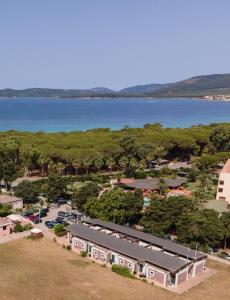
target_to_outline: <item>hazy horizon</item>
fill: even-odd
[[[41,0],[37,2],[26,0],[0,1],[0,31],[1,37],[0,60],[1,69],[0,82],[0,89],[10,88],[15,89],[38,88],[84,89],[98,87],[106,87],[114,90],[118,90],[131,86],[158,83],[168,83],[180,81],[194,76],[214,74],[230,73],[230,62],[228,58],[230,49],[230,42],[228,36],[230,21],[228,14],[230,7],[230,2],[226,0],[213,1],[205,0],[184,1],[180,0],[134,0],[118,1],[99,0],[95,2],[88,0],[70,0],[66,2],[51,0]]]

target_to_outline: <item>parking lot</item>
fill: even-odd
[[[43,221],[35,226],[41,229],[42,229],[43,233],[47,238],[52,239],[57,236],[53,232],[52,228],[55,226],[49,226],[48,228],[47,224],[46,226],[47,222],[55,223],[52,225],[55,225],[59,223],[54,221],[57,219],[62,220],[64,221],[62,223],[60,220],[59,224],[66,222],[70,223],[70,224],[77,221],[77,219],[75,218],[70,221],[63,215],[62,219],[58,214],[60,214],[60,212],[64,212],[68,214],[69,216],[71,211],[69,206],[66,204],[64,204],[59,207],[55,208],[50,208],[46,216],[40,219]]]

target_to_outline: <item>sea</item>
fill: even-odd
[[[150,123],[160,123],[164,127],[189,127],[193,125],[223,122],[230,122],[230,102],[224,101],[211,101],[196,99],[165,99],[127,98],[111,99],[107,98],[81,99],[34,98],[0,98],[0,131],[16,130],[21,131],[33,131],[56,132],[83,131],[98,128],[103,128],[120,129],[126,126],[133,127],[141,127],[145,124]]]

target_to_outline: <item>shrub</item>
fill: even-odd
[[[63,230],[65,231],[58,232],[55,234],[59,237],[61,237],[66,235],[67,233],[67,231]]]
[[[66,248],[67,250],[71,250],[71,246],[69,245],[67,245]]]
[[[26,230],[24,231],[30,230],[34,227],[29,223],[29,224],[24,225],[23,229]]]
[[[14,231],[15,233],[19,232],[23,232],[24,230],[23,226],[20,224],[16,224],[14,228]]]
[[[80,251],[80,254],[82,257],[86,257],[87,256],[87,252],[85,251]]]
[[[134,279],[136,277],[132,274],[131,274],[128,268],[124,267],[114,264],[112,266],[112,271],[116,273],[125,277]]]
[[[60,233],[64,231],[64,225],[62,224],[58,224],[54,226],[54,230],[55,234],[56,234]]]

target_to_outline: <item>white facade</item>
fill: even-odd
[[[219,175],[218,185],[217,189],[216,200],[224,200],[230,203],[230,160],[229,158],[225,165],[221,171]]]

